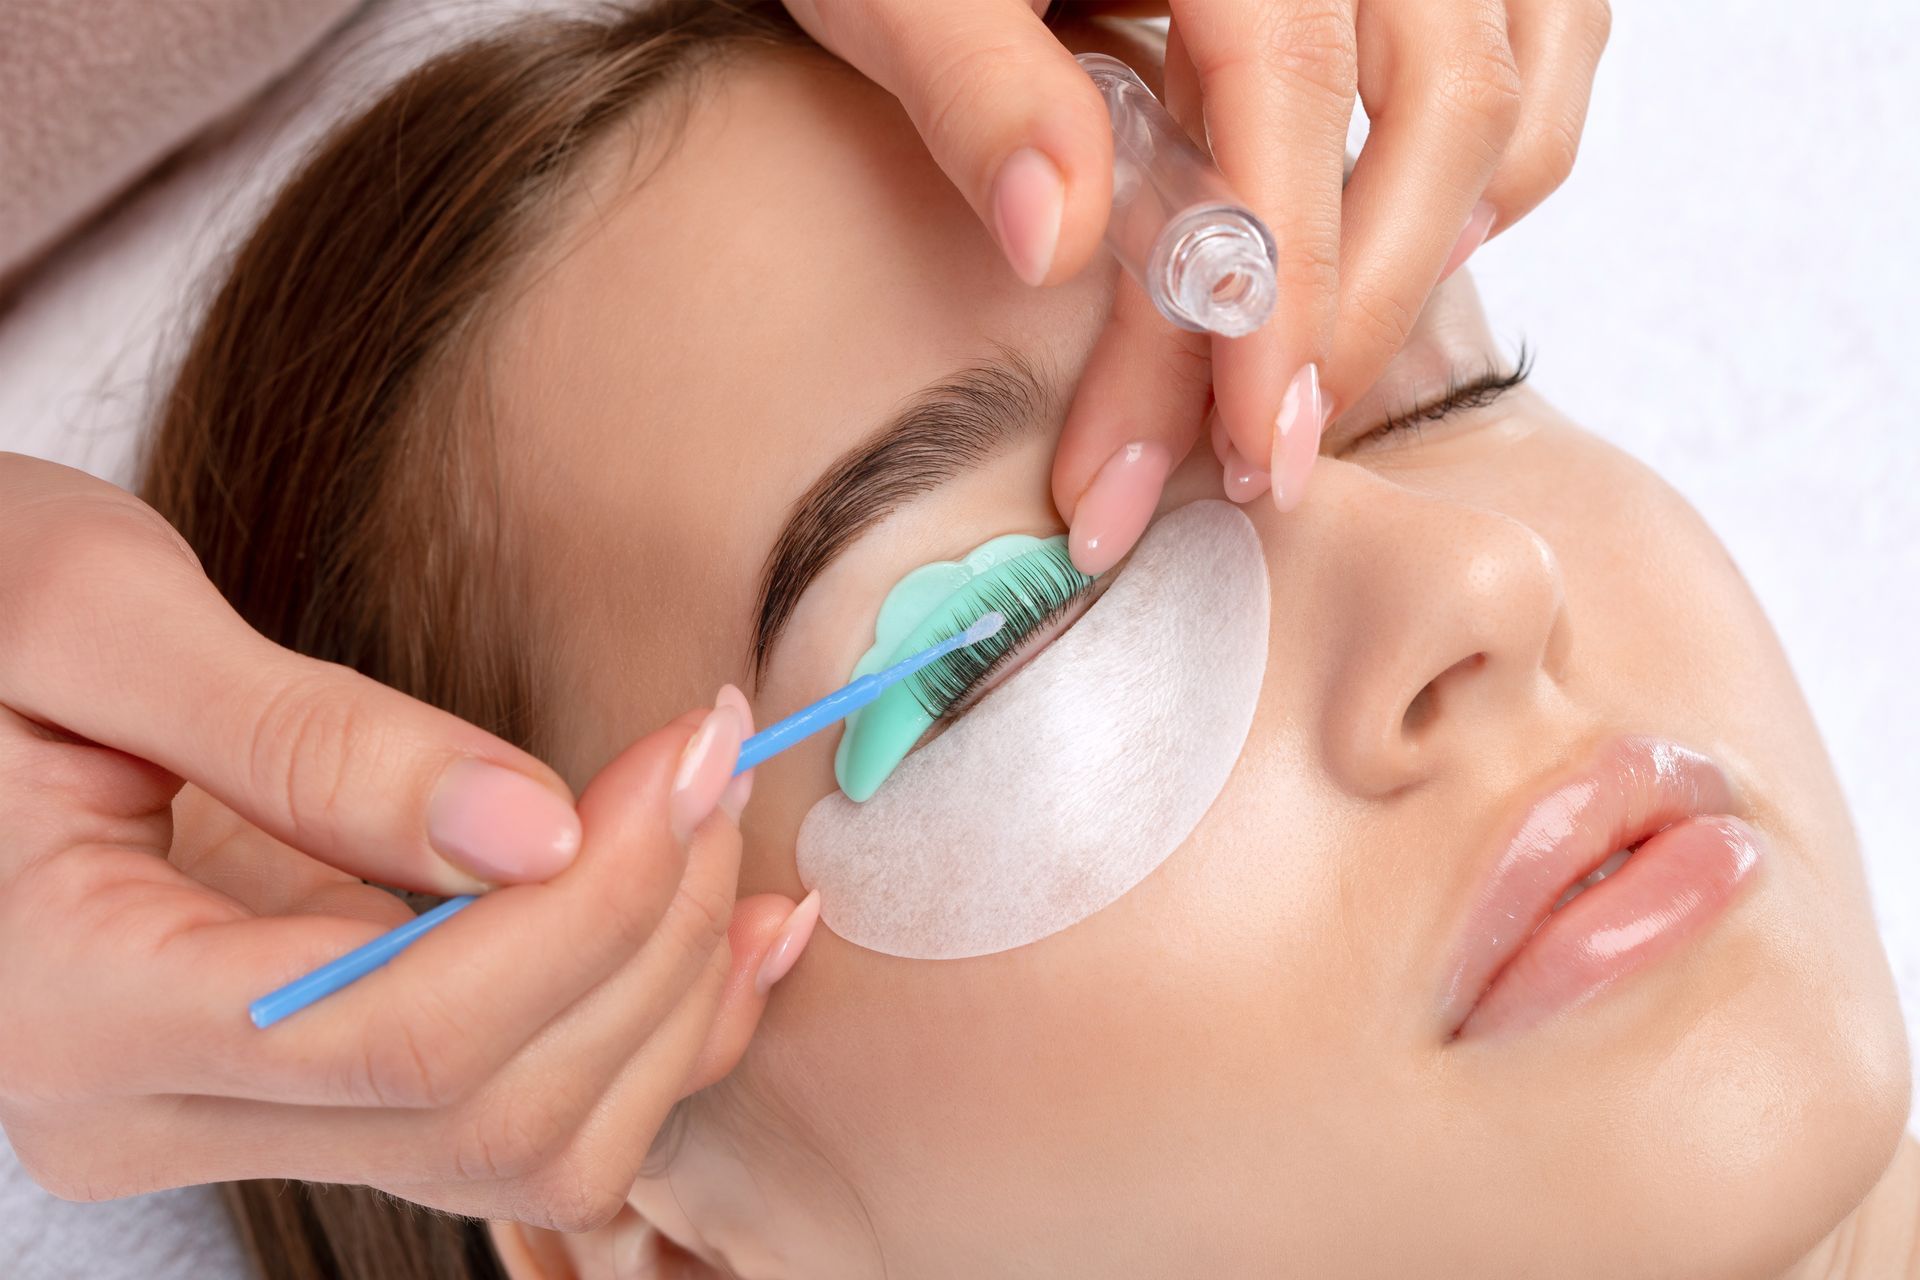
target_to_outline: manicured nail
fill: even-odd
[[[1482,200],[1474,207],[1439,276],[1439,280],[1444,281],[1467,260],[1485,240],[1497,215],[1495,208],[1489,202]]]
[[[1115,566],[1133,546],[1152,518],[1173,462],[1168,448],[1156,442],[1134,442],[1123,446],[1104,464],[1075,507],[1069,537],[1070,560],[1083,573],[1095,576]]]
[[[763,996],[794,967],[812,934],[818,921],[820,909],[820,892],[815,888],[796,906],[783,925],[757,971],[755,982],[757,992]]]
[[[1270,479],[1273,500],[1278,509],[1289,512],[1299,501],[1317,455],[1321,431],[1325,422],[1325,407],[1320,388],[1317,365],[1309,362],[1295,374],[1285,391],[1276,419]]]
[[[1229,500],[1243,505],[1269,490],[1271,480],[1270,473],[1251,464],[1229,443],[1227,447],[1227,457],[1223,464],[1223,487]]]
[[[669,799],[670,824],[674,833],[683,845],[689,842],[696,829],[712,814],[729,782],[742,738],[740,717],[732,707],[719,706],[711,710],[685,746],[675,775]]]
[[[1024,146],[1005,159],[994,182],[991,197],[997,234],[1003,251],[1019,278],[1029,285],[1040,285],[1051,266],[1061,227],[1064,204],[1064,183],[1056,166],[1043,152]]]
[[[730,779],[718,802],[720,808],[738,823],[750,796],[753,783],[753,770]],[[721,689],[715,701],[715,707],[730,706],[740,717],[742,741],[754,733],[754,720],[750,705],[744,694],[735,686],[726,683]]]
[[[546,880],[571,864],[581,847],[582,829],[577,812],[566,799],[525,774],[480,760],[468,758],[455,761],[443,772],[426,811],[429,842],[444,859],[484,882],[503,883]]]

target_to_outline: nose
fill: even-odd
[[[1356,795],[1379,796],[1421,782],[1490,743],[1511,739],[1516,721],[1528,719],[1559,678],[1570,641],[1562,568],[1550,545],[1530,526],[1496,510],[1410,491],[1356,468],[1329,467],[1327,481],[1294,516],[1299,519],[1315,496],[1323,501],[1318,538],[1325,608],[1314,611],[1331,622],[1319,638],[1334,675],[1322,711],[1321,733],[1328,766],[1337,783]]]

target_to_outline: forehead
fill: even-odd
[[[610,146],[490,334],[489,385],[504,487],[541,591],[567,590],[566,628],[546,638],[563,650],[594,634],[620,634],[631,651],[675,655],[647,675],[671,707],[706,700],[715,681],[739,677],[757,574],[794,500],[840,455],[920,387],[1009,346],[1071,366],[1103,317],[1110,270],[1053,290],[1029,290],[1013,276],[978,219],[934,163],[896,100],[847,68],[814,51],[742,54],[696,81],[684,112],[642,112],[637,149],[624,137]],[[662,613],[676,623],[672,637],[647,634]],[[632,593],[654,606],[635,617]],[[579,591],[577,577],[591,573],[596,589]]]

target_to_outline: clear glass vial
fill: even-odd
[[[1182,329],[1239,337],[1258,330],[1271,315],[1277,291],[1275,242],[1268,228],[1239,201],[1204,151],[1197,147],[1131,68],[1115,57],[1083,52],[1075,58],[1093,79],[1109,109],[1114,143],[1113,200],[1105,237],[1108,247],[1147,292],[1160,312]]]

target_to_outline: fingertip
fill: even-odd
[[[1474,207],[1466,223],[1451,249],[1435,283],[1443,282],[1465,263],[1489,236],[1498,212],[1491,202],[1483,198]]]
[[[788,914],[767,948],[756,970],[755,991],[764,998],[774,986],[789,974],[806,948],[818,924],[821,905],[820,891],[815,887]]]
[[[797,903],[779,894],[758,894],[736,900],[728,928],[729,969],[714,1017],[682,1091],[689,1094],[716,1082],[734,1070],[759,1024],[772,986],[789,973],[810,940],[818,920],[818,893],[814,890]],[[762,985],[762,977],[773,975]]]
[[[1112,128],[1106,107],[1092,81],[1065,50],[1055,45],[1067,65],[1057,84],[1047,85],[1044,109],[1027,133],[1027,144],[1047,156],[1063,182],[1063,197],[1050,263],[1037,282],[1048,287],[1077,277],[1100,253],[1112,200],[1114,162]]]
[[[544,784],[521,773],[484,760],[461,757],[445,768],[429,801],[426,818],[429,841],[435,851],[461,875],[488,884],[522,883],[547,880],[570,866],[580,851],[583,831],[575,806]]]
[[[1018,148],[1002,162],[992,184],[990,198],[994,231],[1002,252],[1018,277],[1031,287],[1043,284],[1053,266],[1065,211],[1066,187],[1060,168],[1046,153],[1031,145]]]
[[[1308,477],[1316,461],[1322,432],[1331,415],[1330,406],[1322,391],[1317,364],[1310,362],[1302,367],[1289,382],[1275,421],[1270,482],[1275,507],[1284,512],[1293,510],[1303,498]]]
[[[1068,539],[1070,559],[1079,572],[1090,575],[1105,573],[1125,557],[1142,534],[1157,507],[1173,462],[1171,451],[1158,441],[1146,440],[1124,444],[1106,461],[1075,506]]]
[[[719,807],[738,823],[750,798],[755,772],[750,769],[730,779],[720,796]],[[723,706],[732,708],[741,719],[743,744],[755,732],[754,719],[750,704],[741,690],[729,683],[722,686],[715,703],[716,707]]]

